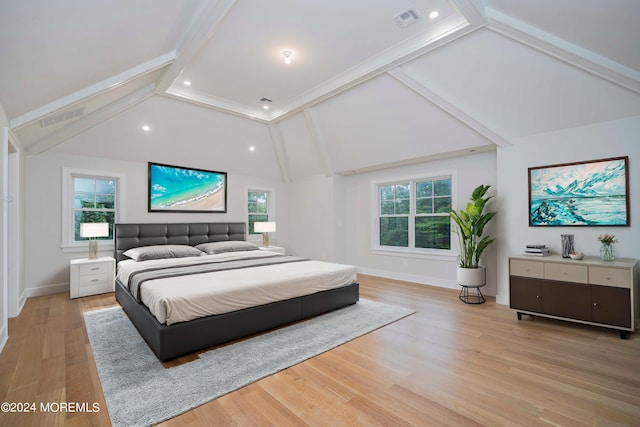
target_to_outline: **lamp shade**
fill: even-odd
[[[276,230],[276,222],[255,222],[254,225],[254,231],[258,233],[262,233],[275,232]]]
[[[109,235],[109,223],[80,223],[80,236],[85,238],[106,237]]]

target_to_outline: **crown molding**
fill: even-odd
[[[87,99],[93,97],[122,85],[139,77],[157,70],[169,64],[176,58],[176,51],[171,51],[137,66],[94,84],[47,104],[29,112],[10,120],[10,128],[17,130],[50,114]]]
[[[333,173],[333,169],[328,150],[326,141],[322,133],[320,124],[317,115],[312,109],[305,109],[304,112],[305,121],[310,134],[311,139],[315,147],[319,157],[323,172],[326,177],[331,177]]]
[[[158,80],[156,83],[156,93],[161,94],[167,92],[186,67],[209,41],[213,36],[220,24],[228,14],[238,0],[221,0],[223,1],[208,2],[206,9],[200,13],[200,18],[186,33],[181,44],[178,49],[178,56],[174,62]]]
[[[244,105],[189,89],[189,93],[183,92],[176,85],[168,87],[161,93],[205,107],[227,112],[264,123],[276,123],[328,99],[400,65],[410,61],[430,51],[468,34],[486,25],[484,17],[469,0],[454,0],[453,4],[459,13],[454,13],[435,23],[424,31],[370,58],[304,93],[282,108],[273,110],[267,114]],[[181,53],[171,67],[174,71],[178,69],[182,72],[181,65],[198,51],[193,47],[191,56]],[[215,16],[210,17],[217,26],[233,5],[232,3],[216,21]],[[199,47],[204,41],[193,43]],[[161,91],[161,85],[156,91]],[[166,83],[166,76],[162,80]]]
[[[471,116],[459,108],[436,93],[421,82],[419,82],[397,67],[396,69],[388,71],[388,74],[413,91],[438,107],[456,119],[498,146],[505,148],[513,145],[507,139],[492,129]]]
[[[261,114],[257,114],[253,109],[249,109],[245,106],[222,98],[212,96],[190,89],[190,93],[188,94],[170,88],[162,95],[203,107],[257,121],[263,123],[268,124],[270,121],[269,117]]]
[[[487,28],[491,30],[565,62],[634,92],[640,93],[640,72],[625,66],[565,40],[548,33],[494,9],[486,7],[485,11],[488,22]]]
[[[275,154],[279,164],[283,182],[287,184],[291,182],[290,174],[290,170],[286,153],[285,143],[283,134],[281,129],[279,125],[275,124],[269,124],[268,127]]]
[[[25,151],[27,155],[39,154],[52,148],[60,144],[69,138],[78,134],[98,124],[148,98],[154,94],[155,84],[151,83],[143,87],[107,105],[106,105],[49,135],[28,146]]]

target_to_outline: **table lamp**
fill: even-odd
[[[269,232],[276,232],[276,222],[254,222],[254,231],[257,233],[263,233],[263,247],[270,247],[269,238]]]
[[[109,223],[80,223],[80,236],[84,238],[89,238],[89,259],[97,259],[98,247],[96,237],[107,237],[109,234]]]

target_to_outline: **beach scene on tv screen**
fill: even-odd
[[[225,210],[225,174],[205,171],[161,165],[150,164],[150,209],[155,210],[188,210],[221,211]]]

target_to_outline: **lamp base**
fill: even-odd
[[[90,240],[89,243],[89,259],[97,259],[98,257],[98,247],[97,240]]]
[[[269,237],[268,233],[263,233],[263,247],[268,247],[270,246]]]

